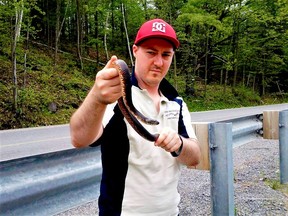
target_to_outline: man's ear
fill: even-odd
[[[137,56],[135,56],[138,49],[138,46],[134,44],[132,47],[133,55],[135,57]]]

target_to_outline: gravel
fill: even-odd
[[[279,166],[279,144],[278,140],[269,140],[260,139],[233,149],[234,171],[234,191],[235,215],[244,216],[248,215],[259,216],[288,216],[288,194],[273,189],[266,183],[269,181],[275,182],[280,181]],[[198,170],[194,170],[183,168],[179,184],[179,191],[181,195],[181,201],[179,207],[181,216],[194,216],[211,215],[210,182],[210,175],[209,171]],[[57,214],[57,216],[86,215],[98,215],[97,200],[70,210]],[[284,186],[287,187],[285,191],[288,191],[288,183]]]

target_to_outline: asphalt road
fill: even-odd
[[[213,122],[229,120],[246,116],[260,114],[264,112],[262,111],[267,111],[276,110],[274,111],[287,110],[288,108],[288,103],[285,103],[281,104],[263,106],[249,107],[231,109],[219,110],[208,111],[202,112],[192,112],[191,114],[191,118],[192,122]]]
[[[70,136],[69,127],[66,123],[66,125],[62,125],[41,127],[28,128],[22,129],[4,130],[0,131],[0,162],[3,161],[35,155],[64,150],[73,148],[70,141]]]
[[[69,124],[52,126],[43,127],[39,127],[23,129],[4,130],[0,131],[0,161],[4,161],[19,158],[35,155],[64,150],[74,148],[71,144],[70,139]],[[286,104],[282,104],[263,106],[251,107],[232,109],[221,110],[201,112],[192,112],[191,115],[192,122],[214,122],[227,120],[241,117],[251,115],[263,113],[263,111],[274,110],[284,110],[288,109],[288,103],[284,103]]]

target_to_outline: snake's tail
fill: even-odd
[[[125,106],[129,111],[129,112],[133,114],[134,118],[135,117],[142,122],[149,125],[157,125],[160,123],[156,120],[152,119],[145,116],[139,111],[134,107],[133,103],[129,102],[131,101],[132,101],[132,100],[126,97],[124,97],[123,101],[125,105]]]
[[[158,140],[159,134],[152,134],[146,130],[132,113],[130,113],[124,103],[123,98],[120,98],[118,101],[119,106],[123,107],[120,109],[123,115],[126,119],[128,122],[137,133],[145,139],[150,140],[148,141],[154,142]],[[179,153],[177,152],[171,152],[171,154],[174,158],[175,157],[179,156]]]
[[[141,113],[135,108],[135,109],[136,110],[132,111],[137,119],[146,124],[151,125],[158,125],[159,123],[157,120],[151,119],[145,116]]]
[[[157,139],[159,135],[157,134],[152,134],[145,129],[134,115],[131,113],[129,111],[125,105],[122,97],[118,101],[119,106],[121,106],[121,109],[120,109],[123,115],[131,126],[139,135],[148,140],[152,142],[155,142]]]

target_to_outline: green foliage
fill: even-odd
[[[267,97],[268,98],[262,98],[257,94],[250,89],[241,87],[237,87],[233,89],[230,87],[227,88],[225,93],[223,86],[214,84],[207,86],[207,91],[205,98],[204,93],[203,85],[196,85],[195,95],[188,96],[190,97],[185,96],[186,101],[190,111],[202,111],[223,109],[244,107],[264,105],[266,104],[275,103],[275,104],[284,102],[281,98],[273,97],[273,101]],[[285,101],[288,102],[288,96]]]
[[[175,27],[181,46],[176,52],[176,69],[173,64],[168,78],[187,99],[191,111],[197,111],[287,102],[288,80],[288,5],[286,0],[263,0],[260,5],[258,0],[241,1],[237,0],[225,1],[191,0],[143,0],[139,1],[127,0],[115,0],[111,1],[99,0],[80,1],[77,9],[77,1],[65,0],[59,1],[29,0],[25,1],[0,1],[0,84],[1,96],[0,111],[0,128],[10,128],[63,123],[67,123],[71,114],[84,98],[92,84],[96,73],[107,61],[106,56],[116,55],[120,58],[130,60],[128,48],[132,46],[139,26],[146,20],[157,17],[165,19]],[[15,12],[17,8],[23,9],[23,18],[20,35],[16,50],[19,105],[16,113],[12,111],[12,79],[11,46],[13,39],[12,35],[15,28]],[[57,28],[57,23],[62,26],[58,46],[59,55],[54,60]],[[126,22],[128,34],[128,45],[124,28]],[[51,104],[57,105],[56,111],[51,111]],[[77,18],[79,14],[79,28],[77,28]],[[56,11],[57,3],[60,8]]]
[[[44,51],[32,49],[29,58],[31,60],[30,65],[31,63],[30,69],[25,73],[22,71],[19,75],[18,108],[16,113],[13,112],[12,105],[12,94],[11,96],[12,89],[11,78],[5,69],[9,70],[9,65],[7,62],[0,59],[0,64],[6,67],[2,67],[3,73],[0,73],[0,89],[1,93],[0,98],[0,129],[15,128],[50,125],[61,124],[68,123],[71,116],[74,111],[81,103],[85,97],[93,83],[94,77],[84,75],[74,64],[69,58],[65,58],[61,56],[61,65],[54,67],[52,63],[53,61],[52,57],[47,56],[45,50]],[[52,105],[57,107],[52,109]],[[25,77],[26,83],[23,82]],[[19,69],[22,65],[18,65]]]
[[[9,47],[10,37],[10,31],[7,29],[10,29],[10,25],[9,18],[10,20],[10,15],[12,12],[12,8],[8,6],[10,5],[8,4],[3,4],[5,5],[0,5],[0,54],[3,53],[4,49],[7,49],[5,48]]]

